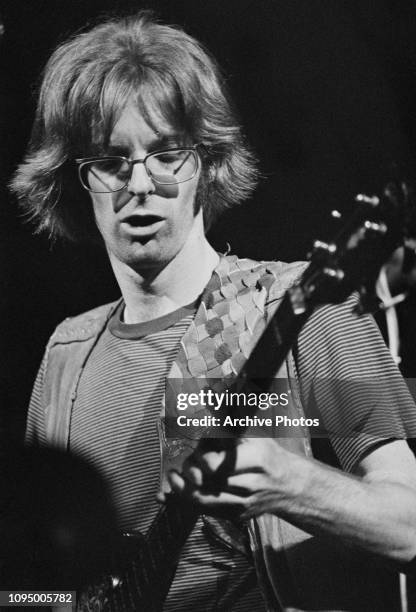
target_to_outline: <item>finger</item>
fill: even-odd
[[[207,493],[197,489],[192,492],[190,496],[193,502],[195,503],[206,511],[211,511],[217,513],[222,511],[227,512],[231,511],[240,513],[246,510],[247,499],[241,497],[232,493],[224,492],[217,494]]]
[[[267,496],[263,499],[255,494],[245,497],[229,492],[223,492],[218,495],[206,493],[199,490],[194,490],[191,495],[192,502],[198,506],[204,513],[227,518],[238,518],[242,520],[246,520],[270,511],[271,506],[270,501]]]
[[[229,476],[225,484],[224,490],[235,494],[242,497],[247,497],[263,489],[268,485],[264,481],[264,477],[257,473],[248,472]]]
[[[181,476],[191,484],[197,487],[202,487],[204,479],[204,475],[200,467],[193,465],[192,466],[189,462],[185,462],[182,469]]]
[[[189,494],[198,489],[205,494],[211,494],[218,498],[218,495],[222,492],[226,492],[234,494],[240,497],[247,497],[265,488],[268,483],[263,483],[264,479],[258,473],[247,473],[227,476],[224,480],[218,481],[212,477],[203,479],[203,474],[197,468],[193,468],[192,473],[198,473],[197,477],[188,479],[183,473],[174,472],[170,472],[171,478],[169,478],[169,482],[176,492]]]
[[[190,473],[196,475],[194,478],[189,479],[182,473],[175,471],[169,472],[168,477],[169,484],[174,492],[183,495],[187,496],[192,499],[193,493],[198,489],[203,492],[218,496],[223,487],[217,482],[215,478],[211,476],[203,475],[201,471],[195,468]]]
[[[163,491],[159,491],[156,495],[156,499],[158,503],[163,504],[166,502],[166,493]]]
[[[186,484],[186,480],[175,470],[170,470],[167,476],[169,484],[174,492],[181,494],[185,492],[187,488]],[[189,489],[189,484],[188,487]]]
[[[191,482],[184,478],[182,474],[174,470],[173,470],[168,473],[168,480],[173,492],[187,497],[193,500],[194,493],[198,490],[196,486]],[[214,489],[209,489],[210,493],[214,495],[217,494],[218,488]],[[205,490],[209,491],[207,487],[203,487],[199,490]]]

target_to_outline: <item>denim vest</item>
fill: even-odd
[[[373,564],[372,560],[346,548],[337,541],[310,535],[275,515],[265,514],[249,521],[250,544],[260,585],[268,610],[289,612],[302,611],[391,611],[397,609],[392,596],[396,587],[396,576]],[[232,256],[221,258],[203,295],[194,320],[183,337],[180,348],[169,373],[169,378],[194,377],[221,378],[239,370],[247,358],[269,319],[276,310],[285,292],[301,274],[305,264],[260,263]],[[80,376],[92,350],[119,302],[97,308],[78,317],[67,319],[59,325],[50,339],[46,349],[43,385],[44,424],[48,445],[68,449],[72,409],[76,399]],[[158,427],[161,444],[163,476],[169,468],[176,465],[190,449],[183,440],[167,438],[164,433],[164,414],[163,409]],[[290,354],[275,376],[287,379],[292,399],[286,413],[289,417],[298,418],[304,415],[297,388],[293,358]],[[226,521],[205,517],[207,527],[227,545],[240,549],[239,533]],[[312,455],[308,429],[302,427],[296,436],[278,440],[291,451],[308,456]]]

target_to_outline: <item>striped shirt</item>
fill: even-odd
[[[340,464],[347,471],[352,471],[363,457],[378,446],[392,439],[416,438],[416,407],[407,387],[382,338],[373,318],[368,315],[356,315],[353,310],[358,298],[354,295],[342,304],[321,306],[315,310],[300,333],[294,351],[300,385],[302,402],[307,416],[319,415],[329,435],[330,441]]]
[[[177,352],[180,341],[193,317],[195,308],[180,309],[150,322],[130,325],[121,321],[121,308],[116,311],[98,342],[82,374],[71,420],[70,451],[93,463],[108,482],[119,517],[119,525],[123,531],[146,533],[158,510],[156,498],[160,480],[160,451],[158,433],[156,424],[160,413],[165,387],[165,379]],[[243,554],[221,546],[205,534],[203,523],[200,518],[184,547],[174,580],[164,607],[165,612],[193,610],[215,610],[218,597],[230,597],[230,610],[247,611],[264,609],[260,592],[255,585],[255,569]]]

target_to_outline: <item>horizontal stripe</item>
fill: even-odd
[[[384,441],[416,437],[416,409],[407,387],[382,338],[373,318],[368,315],[356,315],[353,310],[358,298],[353,294],[345,303],[337,305],[327,305],[317,308],[301,331],[294,352],[300,384],[302,401],[306,414],[318,411],[339,460],[345,470],[351,471],[367,453]]]

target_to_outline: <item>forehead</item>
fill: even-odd
[[[110,146],[122,146],[134,150],[138,148],[146,150],[163,143],[167,144],[176,142],[180,143],[183,139],[181,134],[160,115],[154,112],[151,118],[142,114],[134,102],[129,102],[124,108],[115,124],[111,133],[109,142]]]

